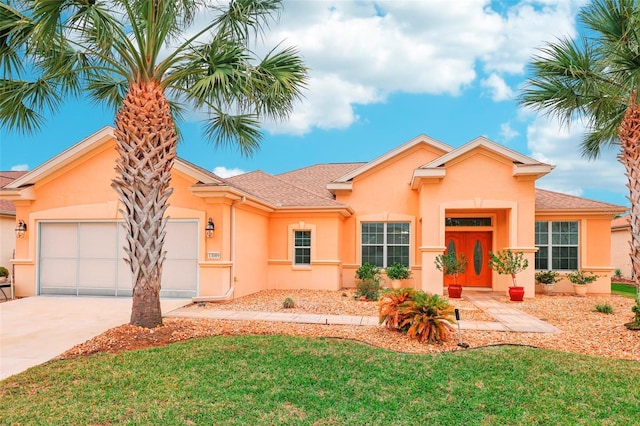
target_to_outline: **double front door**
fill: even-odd
[[[489,251],[491,247],[492,239],[492,231],[467,232],[459,231],[445,232],[445,237],[447,252],[455,251],[457,255],[464,254],[468,262],[464,273],[459,274],[457,278],[457,283],[464,286],[491,287],[491,279],[492,273],[488,266],[489,258]],[[444,276],[444,285],[454,284],[454,276]]]

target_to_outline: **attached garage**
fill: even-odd
[[[38,294],[119,296],[130,297],[132,293],[131,277],[127,263],[123,260],[125,256],[123,247],[126,242],[125,231],[120,221],[101,221],[61,222],[48,221],[39,223],[38,278]],[[198,269],[198,230],[197,221],[181,220],[168,221],[165,242],[166,258],[164,264],[161,288],[161,297],[170,297],[191,298],[197,295]]]

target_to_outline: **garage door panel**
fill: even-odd
[[[188,290],[193,289],[193,283],[197,279],[196,272],[192,266],[192,262],[189,260],[165,260],[163,267],[162,288],[165,289]]]
[[[167,252],[167,259],[188,259],[190,260],[197,259],[197,236],[198,232],[197,225],[193,222],[169,222],[166,229],[167,233],[165,239],[165,249]]]
[[[41,225],[41,241],[48,241],[41,246],[41,256],[49,258],[76,258],[78,255],[77,232],[77,224],[73,223],[56,223],[55,226],[45,226],[46,224]]]
[[[117,242],[118,234],[116,231],[117,223],[78,223],[78,236],[79,242],[78,247],[81,258],[106,258],[113,259],[117,252],[118,240]]]
[[[41,294],[70,294],[132,296],[131,272],[125,258],[126,231],[121,222],[45,222],[40,224],[39,284]],[[174,221],[168,223],[165,241],[166,259],[164,263],[161,297],[194,297],[197,293],[198,266],[197,251],[198,226],[196,221]]]
[[[54,287],[59,288],[63,287],[74,288],[77,277],[76,276],[76,259],[42,259],[40,263],[40,284],[42,288],[49,287]]]

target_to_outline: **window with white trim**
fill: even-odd
[[[362,222],[361,227],[361,258],[362,264],[369,263],[384,268],[398,262],[409,267],[410,239],[410,222]]]
[[[579,237],[578,230],[579,228],[578,221],[542,221],[535,223],[535,244],[538,249],[535,255],[535,270],[578,270]]]
[[[294,265],[310,265],[311,261],[311,231],[307,230],[295,230],[294,233]]]

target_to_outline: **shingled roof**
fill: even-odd
[[[277,177],[291,184],[305,189],[325,198],[333,198],[331,192],[327,190],[327,184],[367,163],[362,162],[356,162],[352,163],[329,163],[313,165],[277,175]]]
[[[343,208],[347,206],[342,203],[335,202],[331,196],[322,196],[308,190],[292,184],[282,179],[259,170],[228,178],[225,180],[231,185],[276,207],[336,207]]]
[[[609,203],[602,202],[580,197],[565,194],[536,188],[536,200],[535,204],[536,210],[609,210],[613,212],[622,212],[626,210],[625,207]]]
[[[612,220],[611,224],[611,228],[612,230],[617,229],[624,229],[629,227],[630,225],[630,216],[626,216],[620,217],[613,220]]]
[[[27,173],[26,171],[0,171],[0,188],[5,186]],[[15,215],[15,206],[13,202],[6,200],[0,200],[0,214],[9,215]]]

